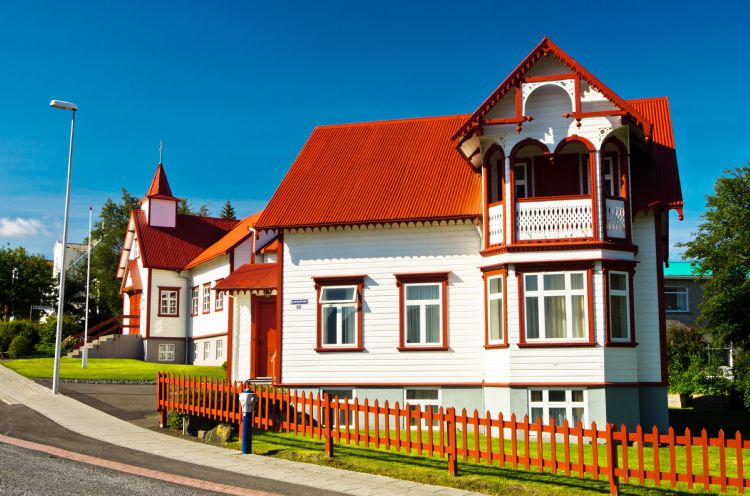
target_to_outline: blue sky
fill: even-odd
[[[0,84],[4,107],[0,121],[0,244],[20,245],[49,257],[54,240],[61,238],[70,113],[48,108],[53,97],[78,103],[71,209],[70,242],[85,237],[88,205],[97,212],[107,197],[117,197],[122,186],[140,196],[145,192],[158,160],[159,139],[165,140],[164,162],[174,194],[188,197],[194,205],[206,203],[215,214],[229,198],[241,216],[259,210],[270,197],[315,125],[471,112],[546,34],[623,98],[669,96],[686,207],[686,221],[672,224],[672,239],[683,240],[694,230],[714,180],[724,169],[749,162],[750,144],[741,130],[748,109],[746,82],[750,74],[744,53],[747,10],[741,3],[723,2],[720,10],[687,2],[655,2],[647,7],[600,3],[577,12],[564,2],[474,2],[463,4],[445,1],[311,2],[75,2],[7,2],[0,7],[4,69]]]

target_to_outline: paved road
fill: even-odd
[[[60,392],[65,395],[115,417],[128,421],[137,421],[155,413],[156,384],[117,384],[111,383],[99,384],[64,382],[60,382]],[[48,388],[51,388],[51,380],[42,379],[34,381]]]
[[[20,404],[8,405],[0,401],[0,434],[16,438],[52,446],[91,456],[186,477],[195,478],[237,487],[285,495],[326,496],[335,496],[339,493],[230,472],[178,461],[117,446],[74,433],[32,410]],[[5,480],[7,472],[12,472],[16,469],[6,469],[4,458],[0,458],[0,478]],[[35,470],[22,470],[19,474],[45,473]],[[46,494],[40,490],[29,492],[20,492],[16,494]],[[48,493],[51,494],[89,494],[85,491],[74,493]],[[0,482],[0,494],[6,494],[6,489]],[[159,495],[160,491],[142,494]],[[7,447],[0,442],[0,447]],[[198,494],[214,494],[212,493],[194,493]],[[39,479],[47,479],[46,475]]]
[[[77,496],[81,495],[98,496],[152,496],[156,495],[171,496],[214,496],[220,493],[198,490],[153,479],[131,475],[86,464],[68,460],[31,450],[0,443],[0,494],[11,496],[44,495],[51,496]]]

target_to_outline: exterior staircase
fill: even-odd
[[[144,354],[142,339],[141,335],[114,334],[110,334],[93,340],[86,344],[88,358],[129,358],[143,360]],[[81,358],[84,346],[80,346],[66,356],[76,358]]]

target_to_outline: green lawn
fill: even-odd
[[[97,380],[126,381],[154,381],[158,371],[185,374],[204,377],[224,379],[227,373],[220,367],[214,366],[175,365],[152,363],[129,359],[89,359],[86,370],[81,368],[81,359],[62,357],[60,365],[60,379]],[[53,358],[37,358],[2,361],[1,364],[29,378],[51,378],[53,371]]]

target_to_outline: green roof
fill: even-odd
[[[664,268],[664,277],[677,277],[694,278],[698,276],[697,267],[693,266],[690,262],[684,261],[669,261],[669,266]],[[710,276],[710,273],[705,276]]]

